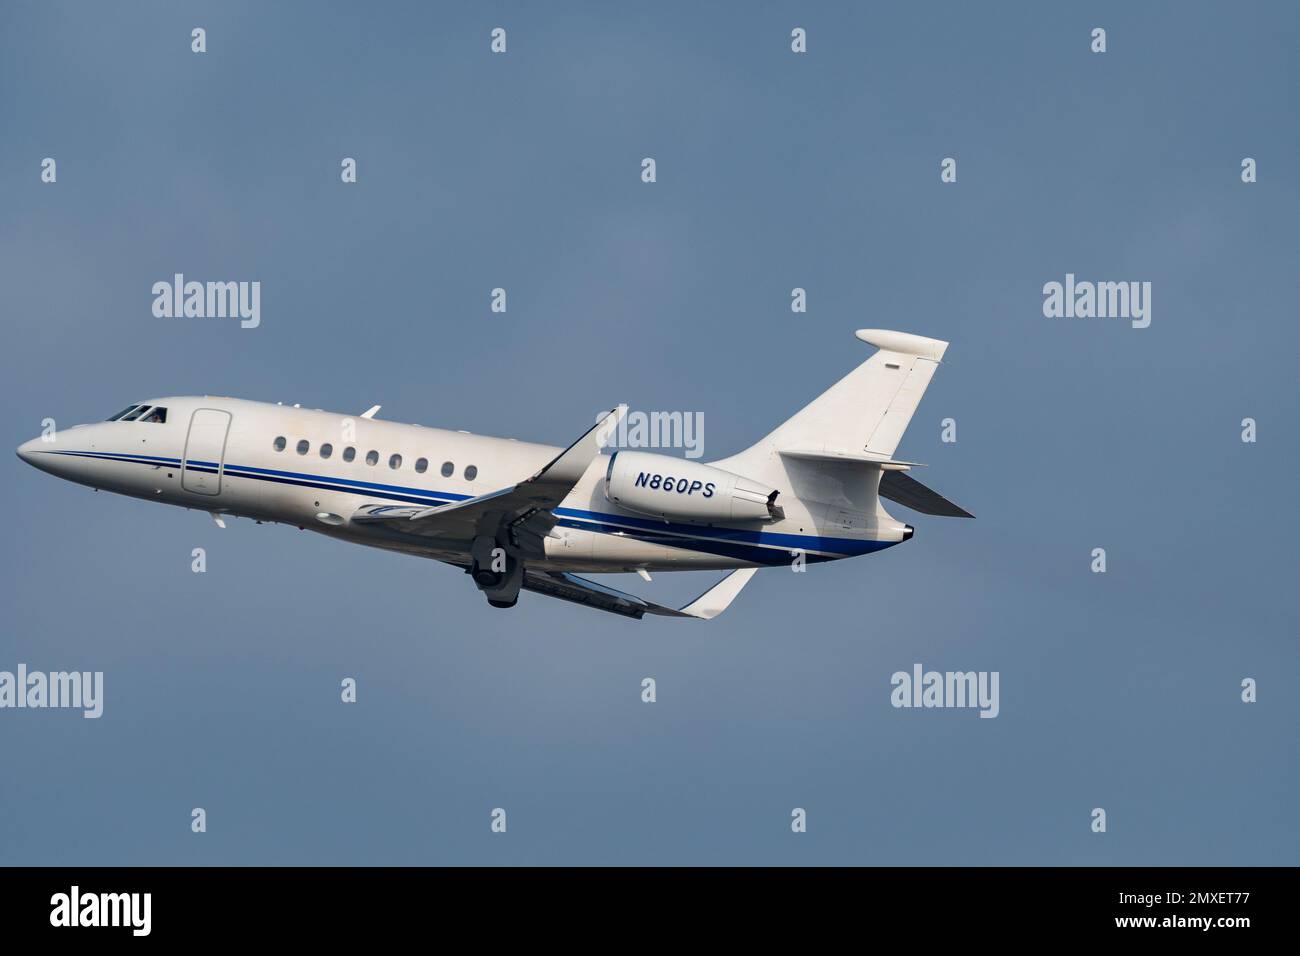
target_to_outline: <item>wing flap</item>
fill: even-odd
[[[600,585],[572,574],[526,571],[521,587],[533,592],[640,620],[649,609],[648,603],[633,595]]]
[[[524,589],[639,620],[647,613],[662,616],[708,620],[714,618],[727,608],[755,573],[756,569],[749,568],[731,572],[698,598],[679,609],[661,605],[573,574],[560,572],[526,571],[522,585]]]

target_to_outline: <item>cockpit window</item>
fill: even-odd
[[[140,405],[135,409],[122,417],[120,420],[126,422],[138,420],[150,407],[145,405]]]
[[[106,420],[109,421],[116,421],[123,418],[125,416],[130,412],[136,410],[140,406],[137,404],[133,404]]]
[[[153,423],[165,423],[167,419],[167,410],[165,407],[155,406],[145,415],[139,421]]]

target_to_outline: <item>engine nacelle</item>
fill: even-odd
[[[622,507],[651,517],[702,522],[752,520],[771,522],[785,517],[776,502],[778,491],[738,475],[706,465],[666,456],[640,452],[617,451],[611,458],[606,475],[604,492],[607,500]]]

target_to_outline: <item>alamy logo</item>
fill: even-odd
[[[1147,328],[1151,322],[1151,282],[1075,281],[1074,273],[1067,273],[1064,283],[1050,281],[1043,286],[1043,315],[1050,318],[1115,318],[1130,319],[1133,328]]]
[[[183,274],[174,274],[173,282],[161,281],[153,283],[152,293],[155,297],[152,309],[154,316],[160,318],[240,318],[241,328],[257,328],[260,324],[260,281],[216,282],[185,281]]]
[[[996,718],[1000,712],[999,695],[999,671],[955,672],[924,671],[921,663],[915,663],[911,673],[899,671],[892,675],[891,705],[897,708],[979,708],[981,718]]]
[[[103,672],[29,672],[25,663],[19,663],[16,673],[0,670],[0,708],[66,708],[83,710],[83,717],[91,719],[99,718],[103,711]]]
[[[660,411],[647,412],[630,410],[604,438],[604,445],[610,449],[659,448],[682,448],[687,459],[699,459],[703,454],[703,434],[704,428],[702,412]],[[602,413],[596,417],[597,423],[605,417]]]
[[[131,927],[134,936],[149,936],[151,929],[151,893],[81,893],[78,886],[73,885],[68,893],[56,893],[51,898],[50,924],[55,927]]]

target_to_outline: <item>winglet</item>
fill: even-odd
[[[601,417],[595,425],[546,466],[533,476],[532,480],[542,480],[574,484],[579,480],[596,457],[628,410],[627,404],[621,404]]]
[[[677,610],[651,605],[647,612],[669,616],[683,616],[706,620],[710,620],[725,611],[756,572],[755,567],[733,571],[694,601]]]
[[[382,407],[381,405],[374,405],[365,412],[361,414],[360,418],[367,419],[373,419],[375,415],[379,412]]]

